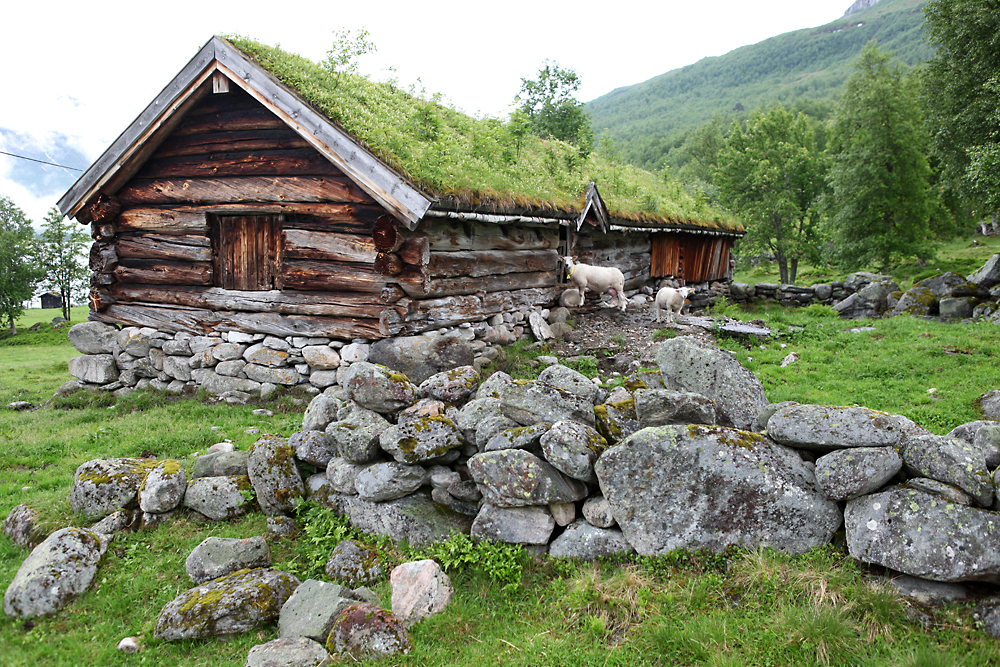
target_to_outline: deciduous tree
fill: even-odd
[[[561,68],[557,63],[546,61],[544,67],[540,68],[537,80],[523,79],[521,89],[515,100],[530,122],[533,133],[542,137],[550,137],[574,144],[584,152],[589,153],[593,143],[593,133],[589,115],[584,108],[584,104],[576,99],[575,94],[581,82],[575,70]]]
[[[15,320],[24,310],[24,302],[32,298],[36,286],[44,273],[40,266],[38,244],[30,222],[22,211],[7,196],[0,196],[0,327],[7,321],[11,334],[16,334]]]
[[[85,252],[91,240],[89,236],[79,230],[79,226],[69,221],[57,208],[53,207],[48,213],[43,223],[43,230],[41,236],[42,263],[45,273],[43,284],[45,288],[59,293],[62,299],[63,318],[70,320],[70,307],[75,297],[80,297],[87,284],[86,281],[90,274]]]
[[[981,215],[992,214],[996,224],[996,215],[1000,208],[1000,78],[1000,4],[995,0],[930,0],[924,9],[927,39],[937,48],[934,55],[927,64],[924,76],[923,99],[926,106],[934,154],[941,160],[944,177],[956,186]]]
[[[740,245],[742,252],[756,253],[769,252],[775,254],[782,283],[794,283],[799,261],[815,251],[816,243],[817,201],[824,187],[824,163],[815,147],[814,137],[804,113],[795,115],[779,105],[765,113],[758,111],[752,113],[745,129],[735,123],[720,155],[716,179],[721,201],[738,215],[747,227],[747,233]]]
[[[871,41],[863,50],[855,64],[855,70],[845,84],[840,107],[835,118],[830,144],[832,157],[829,179],[833,192],[829,200],[830,226],[835,248],[835,259],[849,271],[871,265],[885,273],[893,260],[909,256],[923,257],[929,254],[930,170],[926,156],[928,142],[917,97],[917,83],[904,64],[891,61],[890,55]]]

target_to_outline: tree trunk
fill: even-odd
[[[788,284],[794,284],[796,279],[797,273],[798,258],[793,258],[789,260],[789,279]]]
[[[778,254],[776,258],[778,263],[779,269],[780,280],[781,284],[788,284],[788,262],[786,257],[782,254]]]

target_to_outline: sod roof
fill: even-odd
[[[505,214],[577,215],[585,204],[587,183],[594,181],[615,225],[630,227],[688,229],[742,234],[744,227],[729,214],[710,207],[702,198],[690,194],[667,173],[656,174],[625,164],[613,156],[614,150],[596,150],[587,155],[568,143],[514,132],[510,123],[499,119],[472,117],[441,103],[437,97],[426,99],[392,81],[376,81],[357,74],[335,72],[305,58],[245,37],[232,36],[224,38],[247,58],[265,70],[321,114],[339,126],[414,185],[438,200],[433,208],[438,208]]]

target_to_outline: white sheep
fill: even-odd
[[[587,289],[600,293],[606,292],[616,299],[622,311],[626,310],[627,300],[624,294],[624,275],[620,270],[614,267],[602,267],[579,263],[575,263],[575,257],[565,256],[560,259],[566,264],[567,272],[567,277],[577,288],[580,293],[580,300],[579,305],[583,305]]]
[[[667,311],[667,319],[669,323],[673,323],[673,312],[681,315],[688,296],[694,289],[686,286],[681,288],[664,287],[659,290],[654,301],[657,322],[661,322],[661,310]]]

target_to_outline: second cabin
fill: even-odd
[[[408,95],[392,85],[328,71],[306,60],[251,41],[212,38],[58,203],[63,213],[92,228],[90,320],[196,334],[230,331],[286,336],[374,339],[422,332],[533,306],[554,304],[565,287],[558,256],[576,254],[581,262],[616,266],[625,273],[627,290],[661,277],[676,277],[689,283],[729,279],[731,244],[745,232],[739,224],[687,197],[676,183],[551,140],[516,137],[499,121],[473,119],[449,108]]]

